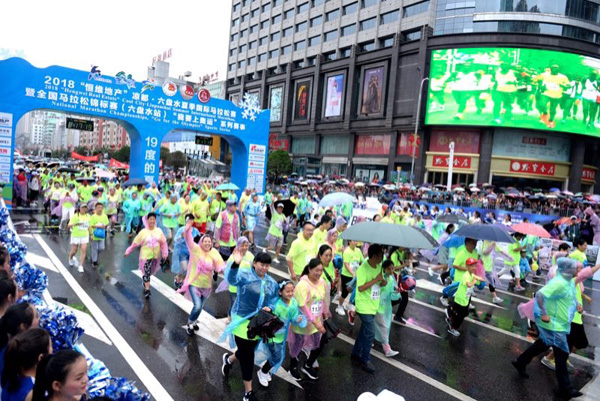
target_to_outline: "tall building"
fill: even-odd
[[[257,95],[263,108],[271,110],[270,149],[285,149],[292,155],[294,170],[300,174],[322,174],[358,177],[363,181],[409,179],[412,170],[415,183],[447,183],[450,144],[454,142],[453,183],[492,183],[499,186],[559,187],[573,191],[592,191],[598,180],[600,136],[596,99],[600,99],[600,58],[600,3],[586,0],[509,0],[505,1],[411,0],[232,0],[226,98],[236,102],[246,93]],[[419,121],[418,137],[412,136]]]
[[[130,143],[129,136],[125,128],[114,121],[101,119],[92,119],[94,122],[94,131],[78,131],[79,135],[78,139],[79,145],[74,146],[82,146],[91,150],[96,149],[105,148],[118,149],[124,146],[129,146]]]

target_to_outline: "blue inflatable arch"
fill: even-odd
[[[248,187],[264,193],[269,127],[269,110],[262,111],[252,98],[246,97],[241,108],[228,101],[210,98],[208,91],[202,89],[196,93],[189,85],[180,87],[169,81],[160,86],[154,80],[138,82],[121,72],[115,77],[103,76],[97,66],[89,72],[57,66],[40,69],[18,57],[0,61],[0,182],[5,184],[4,197],[9,205],[12,197],[13,166],[16,125],[23,115],[37,109],[42,109],[115,120],[124,126],[129,133],[131,145],[130,166],[130,177],[158,182],[161,139],[172,130],[187,130],[222,136],[229,143],[232,153],[231,180],[240,188]]]

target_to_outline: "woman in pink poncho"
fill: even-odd
[[[224,270],[225,264],[219,252],[213,248],[212,239],[207,235],[200,237],[200,245],[195,242],[192,236],[192,229],[193,221],[189,220],[186,224],[184,236],[190,255],[186,277],[181,288],[178,292],[183,293],[192,300],[194,305],[187,322],[187,331],[188,335],[193,335],[195,331],[199,330],[199,326],[196,322],[202,310],[205,301],[210,295],[212,291],[212,278],[214,272],[220,272]]]
[[[151,276],[155,274],[161,266],[161,262],[168,258],[168,247],[166,238],[162,230],[156,227],[156,213],[149,213],[146,218],[146,228],[142,229],[136,236],[133,242],[125,252],[124,257],[127,257],[136,247],[141,247],[139,258],[139,268],[142,274],[144,289],[144,295],[147,300],[150,295],[150,282]]]
[[[585,215],[593,229],[594,234],[593,239],[593,245],[600,245],[600,219],[591,207],[587,207],[584,212]]]

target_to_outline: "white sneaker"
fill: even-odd
[[[447,298],[444,298],[443,296],[439,298],[440,302],[443,306],[447,307],[449,306],[449,302]]]
[[[434,275],[433,269],[430,267],[428,269],[428,273],[430,277],[433,277]]]
[[[263,373],[261,369],[259,369],[257,373],[257,376],[261,385],[265,387],[267,387],[269,386],[269,382],[268,378],[269,374],[267,373]]]
[[[454,336],[457,337],[461,336],[460,335],[460,331],[459,333],[456,329],[450,328],[448,329],[448,333],[449,333]]]
[[[272,377],[271,373],[267,373],[267,379],[270,383],[272,381]]]
[[[493,303],[496,304],[501,304],[503,303],[503,299],[500,298],[496,296],[494,297],[493,298]]]
[[[272,264],[278,264],[280,263],[278,259],[274,257],[272,259]]]
[[[73,261],[73,266],[77,266],[75,267],[79,266],[79,262],[77,258],[76,257],[75,255],[72,259]]]
[[[473,304],[469,304],[469,310],[475,310],[475,305]]]
[[[340,305],[338,305],[335,310],[340,316],[345,316],[345,312],[344,308]]]
[[[314,360],[316,361],[312,364],[312,368],[318,369],[320,367],[318,361],[319,360]]]
[[[78,266],[78,271],[79,273],[83,273],[84,271],[84,270],[83,266],[79,265],[81,266]]]
[[[390,349],[389,351],[385,352],[385,356],[389,358],[393,357],[399,354],[399,352],[394,350],[392,350]]]
[[[70,259],[69,259],[68,263],[70,267],[73,267],[74,265],[73,258],[72,258]]]

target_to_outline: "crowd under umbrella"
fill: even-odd
[[[130,178],[130,179],[124,182],[122,186],[124,188],[126,188],[132,186],[137,186],[139,185],[146,186],[150,184],[144,179],[140,178]]]
[[[519,224],[511,225],[511,229],[518,233],[534,236],[542,238],[550,238],[551,236],[548,231],[544,229],[541,225],[529,223],[517,223]]]
[[[353,202],[353,203],[357,201],[355,197],[347,193],[343,192],[334,192],[324,196],[319,203],[319,207],[323,207],[324,208],[341,205],[345,204],[349,202]]]
[[[230,183],[224,183],[217,186],[216,190],[223,191],[238,191],[241,189],[236,185],[235,184],[228,182]]]
[[[288,199],[284,199],[286,200],[282,200],[276,201],[274,203],[275,207],[279,204],[283,204],[284,207],[283,214],[287,217],[291,216],[294,212],[296,205],[290,200]],[[271,220],[272,215],[271,210],[271,208],[267,208],[265,214],[267,220]]]
[[[351,240],[368,243],[402,247],[414,249],[419,249],[432,250],[437,246],[437,242],[425,231],[414,227],[402,225],[369,221],[370,222],[362,222],[351,226],[342,233],[341,238],[345,240]]]
[[[478,240],[485,240],[503,243],[513,243],[514,240],[509,233],[508,230],[498,225],[482,224],[475,224],[471,225],[468,225],[461,228],[454,232],[454,235],[468,238],[472,238]]]
[[[446,214],[448,215],[444,215],[437,217],[436,221],[440,223],[455,224],[468,224],[468,219],[461,215],[453,214]]]

